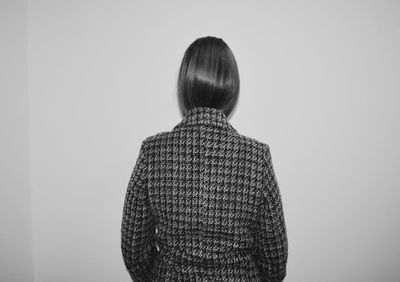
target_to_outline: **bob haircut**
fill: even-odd
[[[222,110],[227,117],[229,116],[236,104],[239,96],[240,82],[237,64],[234,56],[228,45],[220,38],[209,36],[196,39],[185,52],[180,68],[177,87],[179,104],[183,115],[195,107],[209,107]]]

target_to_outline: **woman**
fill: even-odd
[[[281,281],[285,278],[288,252],[288,242],[280,192],[272,164],[270,149],[267,144],[240,134],[227,120],[237,102],[239,93],[239,74],[233,52],[222,39],[208,36],[195,40],[186,50],[180,68],[178,80],[178,95],[183,118],[172,130],[158,133],[145,139],[142,143],[126,192],[121,230],[121,248],[126,268],[134,281]]]

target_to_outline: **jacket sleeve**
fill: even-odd
[[[154,239],[155,233],[155,226],[149,203],[147,185],[147,173],[146,150],[145,140],[141,145],[140,151],[132,172],[127,189],[124,204],[121,228],[121,247],[123,258],[126,268],[130,275],[133,281],[150,281],[149,275],[154,262],[154,259],[157,251]]]
[[[275,173],[273,168],[270,150],[267,144],[263,154],[264,158],[264,162],[261,199],[258,206],[258,218],[256,222],[255,233],[255,258],[261,277],[261,281],[283,281],[286,276],[286,267],[288,255],[288,242],[284,215],[280,192]]]

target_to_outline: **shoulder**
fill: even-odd
[[[265,142],[255,138],[251,137],[238,133],[237,135],[241,140],[243,142],[249,146],[254,147],[254,148],[264,152],[269,151],[269,147],[268,143]]]
[[[145,137],[142,141],[142,146],[145,146],[143,147],[150,145],[155,142],[156,142],[161,139],[166,137],[169,133],[169,131],[161,131],[163,132],[158,132],[152,135]]]

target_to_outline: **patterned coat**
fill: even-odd
[[[121,247],[125,265],[133,281],[281,281],[285,278],[288,253],[288,242],[280,192],[272,163],[270,150],[268,145],[249,137],[239,134],[228,121],[222,110],[206,107],[196,107],[188,112],[181,121],[170,131],[161,132],[146,138],[142,143],[127,189],[124,205],[121,229]]]

